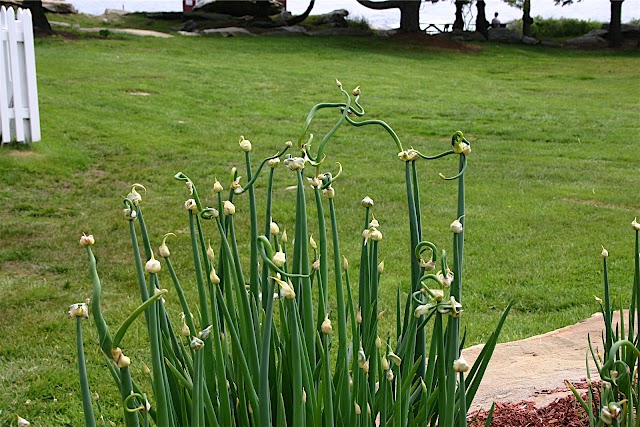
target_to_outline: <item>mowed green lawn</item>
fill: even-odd
[[[639,188],[640,58],[639,53],[587,52],[515,46],[484,45],[475,53],[436,49],[417,42],[399,43],[385,39],[287,37],[279,38],[177,38],[166,40],[114,36],[106,39],[38,39],[36,49],[43,140],[26,149],[2,148],[0,159],[0,425],[13,425],[17,413],[39,426],[80,426],[82,421],[75,352],[75,326],[66,313],[68,306],[91,296],[86,252],[77,244],[82,231],[95,235],[106,320],[114,331],[139,302],[127,223],[122,217],[122,199],[134,182],[147,186],[142,203],[155,247],[167,231],[179,235],[170,242],[173,259],[194,304],[197,300],[189,253],[188,223],[182,205],[188,195],[183,185],[172,178],[180,170],[191,177],[206,200],[211,200],[215,176],[228,188],[230,167],[235,166],[246,176],[237,141],[241,134],[253,142],[255,163],[298,137],[308,110],[318,101],[342,102],[333,79],[338,78],[350,89],[360,84],[367,117],[386,120],[396,130],[404,145],[432,154],[448,149],[452,133],[461,129],[473,145],[466,177],[467,205],[463,303],[468,346],[485,340],[509,300],[516,302],[500,339],[513,341],[577,322],[598,310],[593,297],[602,293],[601,244],[609,250],[612,286],[616,302],[628,302],[632,277],[633,236],[630,223],[640,212]],[[396,288],[408,289],[409,248],[403,165],[389,136],[380,129],[342,127],[327,147],[326,170],[336,170],[335,162],[342,162],[344,174],[335,184],[343,253],[357,269],[363,212],[359,202],[365,195],[375,199],[374,213],[384,234],[380,255],[386,262],[381,287],[386,332],[393,331]],[[424,236],[442,248],[451,249],[450,223],[455,219],[455,183],[441,181],[437,173],[455,174],[454,159],[420,164]],[[120,425],[117,393],[99,352],[92,319],[84,323],[90,382],[108,418]],[[274,218],[293,235],[294,175],[281,169],[276,176]],[[122,342],[138,382],[150,390],[143,373],[147,338],[141,322]],[[241,248],[248,249],[247,196],[237,197]],[[318,141],[338,117],[324,111],[311,128]],[[167,299],[168,309],[178,325],[179,306],[172,291]],[[165,287],[172,288],[165,271],[159,276]],[[256,187],[261,201],[265,190],[264,181]],[[209,227],[214,249],[219,242]]]

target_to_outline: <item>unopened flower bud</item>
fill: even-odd
[[[387,370],[386,377],[386,379],[390,382],[392,382],[394,379],[394,374],[392,370]]]
[[[358,96],[362,93],[361,92],[360,86],[358,86],[352,91],[352,95],[354,96]]]
[[[609,254],[607,250],[606,250],[603,245],[602,248],[601,257],[604,259],[608,258]]]
[[[634,218],[634,219],[631,224],[633,229],[636,231],[640,231],[640,223],[637,222],[637,218]]]
[[[224,202],[223,209],[224,214],[228,216],[230,215],[234,215],[236,211],[234,204],[228,200]]]
[[[320,262],[319,258],[313,262],[312,267],[315,271],[318,271],[320,267]]]
[[[245,139],[244,136],[240,136],[240,139],[239,144],[242,151],[247,152],[251,152],[252,150],[252,146],[250,141]]]
[[[363,207],[370,208],[374,206],[374,201],[368,196],[361,200],[363,201],[361,202]]]
[[[369,224],[369,228],[376,228],[380,226],[379,222],[372,214],[372,219]]]
[[[343,256],[343,266],[342,264],[343,270],[347,271],[349,268],[349,264],[347,258]]]
[[[135,183],[131,185],[131,190],[127,197],[133,204],[137,206],[141,201],[142,199],[141,195],[135,189],[140,188],[146,191],[145,187],[140,184]]]
[[[303,403],[306,403],[307,399],[307,396],[306,391],[303,387],[302,394],[302,399]]]
[[[342,88],[343,85],[342,84],[337,78],[335,81],[337,86],[340,88]]]
[[[469,367],[470,368],[468,364],[462,355],[458,358],[458,359],[454,361],[453,366],[453,370],[458,373],[463,373],[469,371]]]
[[[232,188],[235,194],[241,194],[244,190],[240,183],[240,181],[242,177],[240,176],[238,176],[231,184],[231,188]]]
[[[161,265],[159,261],[154,258],[153,252],[152,251],[151,258],[147,262],[145,266],[145,271],[148,273],[152,273],[157,274],[161,269]]]
[[[199,338],[204,341],[206,341],[210,334],[212,330],[213,326],[211,325],[208,326],[199,333]]]
[[[206,254],[207,252],[207,257],[210,262],[213,262],[215,256],[214,251],[209,242],[208,248]]]
[[[283,231],[280,239],[282,243],[287,243],[288,239],[286,231],[286,227]]]
[[[354,406],[356,415],[360,415],[362,413],[360,405],[356,402],[354,402]]]
[[[288,283],[276,277],[272,277],[280,287],[281,288],[280,292],[280,296],[287,299],[294,299],[296,296],[295,292],[292,285],[290,281]]]
[[[323,190],[323,195],[324,195],[329,199],[334,199],[335,197],[335,189],[331,186],[329,186],[329,187]]]
[[[377,349],[381,349],[382,347],[382,341],[380,337],[378,336],[375,341],[375,345]]]
[[[90,246],[94,244],[95,242],[94,236],[92,235],[87,235],[83,233],[79,241],[81,246]]]
[[[270,232],[272,236],[275,236],[279,234],[281,232],[277,223],[273,221],[271,221],[270,226]]]
[[[190,330],[183,318],[183,320],[181,330],[182,334],[186,337],[190,336]]]
[[[197,350],[195,351],[202,349],[204,346],[204,341],[197,337],[193,337],[193,338],[191,341],[190,346],[193,350]]]
[[[384,272],[384,261],[382,261],[378,264],[377,271],[379,274],[383,274]]]
[[[453,272],[449,269],[447,268],[446,276],[445,274],[444,276],[440,270],[436,275],[441,283],[444,287],[450,286],[453,280],[454,276]]]
[[[272,262],[278,267],[283,267],[286,262],[286,255],[283,251],[279,251],[274,254],[272,258]]]
[[[357,363],[359,368],[364,368],[364,365],[367,359],[364,351],[361,345],[357,355]]]
[[[185,210],[196,212],[198,211],[197,203],[196,203],[195,199],[189,199],[185,201],[184,206]]]
[[[268,166],[274,169],[280,164],[280,158],[276,157],[267,161]]]
[[[215,194],[222,192],[224,189],[221,183],[216,179],[215,183],[214,181],[213,190]]]
[[[386,355],[383,355],[381,361],[381,366],[383,370],[384,371],[385,371],[389,370],[390,366],[388,359],[387,360]]]
[[[362,316],[361,309],[359,308],[356,314],[356,322],[359,324],[363,323],[362,322]]]
[[[394,352],[390,351],[387,356],[390,361],[393,362],[396,366],[400,366],[402,362],[402,359],[397,355]]]
[[[150,375],[151,373],[151,371],[149,367],[144,363],[143,364],[143,371],[145,375]]]
[[[309,243],[310,245],[313,249],[317,249],[317,244],[315,240],[314,241],[312,234],[309,239]]]
[[[125,368],[129,366],[130,364],[130,358],[124,355],[119,347],[118,347],[112,350],[112,359],[116,364],[119,368]]]
[[[85,303],[77,303],[72,305],[71,305],[68,312],[71,318],[75,318],[74,319],[79,317],[84,319],[88,319],[88,305]]]
[[[426,271],[430,271],[435,269],[436,263],[431,258],[428,262],[423,259],[421,257],[419,263],[421,268],[425,269]]]
[[[323,334],[327,335],[331,333],[332,332],[332,328],[331,321],[328,316],[328,313],[321,325],[321,330]]]
[[[23,418],[19,416],[17,416],[18,427],[30,427],[30,422]]]
[[[189,193],[189,195],[193,195],[194,190],[193,183],[191,181],[187,181],[185,182]]]
[[[290,148],[293,147],[293,143],[292,141],[288,141],[285,143],[286,147]]]
[[[305,165],[305,159],[301,157],[293,157],[285,159],[284,164],[287,168],[293,171],[301,170],[304,169]]]
[[[460,221],[460,218],[457,219],[451,223],[450,228],[451,232],[455,233],[453,234],[458,234],[462,232],[463,230],[463,225]]]
[[[310,182],[311,187],[316,188],[320,187],[322,183],[321,179],[318,179],[318,177],[311,177],[313,178],[308,178],[309,184]]]
[[[370,238],[373,240],[377,242],[381,241],[383,237],[381,232],[377,229],[376,230],[375,228],[371,230]]]
[[[209,277],[212,284],[216,285],[220,283],[221,280],[220,279],[216,272],[215,268],[212,265]]]
[[[128,208],[124,208],[126,209],[123,209],[123,215],[127,220],[131,221],[135,220],[137,216],[137,212],[134,210]]]

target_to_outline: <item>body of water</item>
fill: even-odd
[[[556,6],[553,0],[531,0],[531,16],[541,16],[545,18],[573,18],[585,20],[608,22],[610,15],[610,0],[583,0],[570,6]],[[107,8],[131,11],[182,11],[182,0],[70,0],[80,12],[99,15]],[[393,9],[380,11],[369,9],[360,5],[354,0],[316,0],[312,14],[326,13],[336,9],[347,9],[352,17],[360,17],[366,19],[373,27],[382,29],[395,28],[399,26],[399,10]],[[451,0],[442,0],[436,3],[425,2],[422,6],[421,19],[423,24],[432,23],[441,24],[454,22],[455,7]],[[497,11],[502,22],[507,22],[522,17],[521,10],[512,7],[500,0],[486,0],[486,14],[490,20]],[[622,7],[624,23],[634,19],[640,19],[640,0],[625,0]],[[305,10],[308,5],[308,0],[287,0],[287,7],[293,14],[298,14]],[[466,17],[466,22],[474,22],[476,9],[472,7]]]

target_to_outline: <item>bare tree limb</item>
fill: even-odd
[[[360,4],[364,6],[372,9],[379,10],[395,8],[400,8],[402,1],[396,0],[379,1],[363,0],[355,0]]]

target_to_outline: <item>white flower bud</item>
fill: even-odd
[[[342,264],[343,270],[347,271],[349,268],[349,264],[347,258],[343,256],[343,266]]]
[[[286,231],[286,228],[285,228],[282,233],[281,238],[282,239],[280,239],[282,243],[287,243],[288,239]]]
[[[378,350],[382,348],[382,341],[380,337],[378,336],[377,336],[375,341],[375,345]]]
[[[394,379],[394,374],[392,370],[387,370],[386,377],[386,379],[390,382],[392,382]]]
[[[356,415],[360,415],[362,413],[360,405],[356,402],[354,402],[354,406]]]
[[[460,373],[464,373],[468,371],[469,371],[470,368],[468,364],[462,355],[458,358],[458,359],[453,362],[453,368],[454,372]]]
[[[314,241],[312,234],[309,239],[309,243],[310,245],[313,249],[317,249],[317,244],[315,240]]]
[[[319,258],[313,262],[312,267],[315,271],[318,271],[320,267],[320,262]]]
[[[268,166],[274,169],[280,164],[280,158],[276,157],[267,161]]]
[[[244,136],[240,136],[240,140],[239,143],[240,147],[243,152],[251,152],[252,150],[252,146],[250,141],[245,139]]]
[[[211,325],[208,326],[199,333],[199,338],[204,341],[208,338],[212,330],[213,326]]]
[[[602,248],[601,257],[604,259],[608,258],[609,254],[607,250],[606,250],[603,245]]]
[[[640,223],[637,222],[637,218],[634,218],[634,219],[631,224],[634,231],[640,231]]]
[[[421,268],[425,269],[426,271],[430,271],[435,269],[436,263],[431,258],[428,262],[423,259],[421,257],[419,263]]]
[[[193,185],[194,184],[190,181],[186,181],[185,183],[189,193],[189,195],[193,195],[194,190]]]
[[[85,303],[77,303],[72,305],[71,305],[68,312],[70,316],[70,317],[74,319],[79,317],[84,319],[88,319],[88,305]]]
[[[293,171],[300,170],[304,169],[305,163],[305,159],[301,157],[293,157],[285,159],[284,164],[286,167]]]
[[[285,143],[286,147],[290,148],[293,147],[293,143],[292,141],[288,141]]]
[[[272,258],[272,262],[278,267],[283,267],[286,262],[286,255],[283,251],[279,251],[274,254]]]
[[[215,183],[214,181],[213,190],[215,194],[222,192],[224,189],[220,182],[216,179]]]
[[[388,371],[390,367],[390,365],[388,359],[387,360],[386,355],[383,355],[381,361],[381,366],[383,370],[384,371]]]
[[[362,93],[361,92],[360,86],[358,86],[352,91],[352,95],[354,96],[358,96]]]
[[[288,283],[276,277],[272,277],[280,287],[281,288],[280,292],[280,296],[287,299],[294,299],[296,296],[293,286],[289,280],[289,283]]]
[[[210,262],[213,262],[215,256],[214,251],[209,242],[208,248],[206,254],[207,252],[207,257]]]
[[[303,403],[306,403],[307,399],[307,396],[306,391],[303,387],[302,393],[302,397]]]
[[[365,353],[361,344],[359,351],[358,350],[357,361],[358,367],[362,369],[364,368],[365,363],[367,360]]]
[[[331,333],[332,332],[332,328],[331,321],[328,317],[328,313],[321,325],[321,330],[323,334],[327,335]]]
[[[372,215],[372,219],[370,223],[369,224],[369,228],[378,228],[380,225],[377,219]]]
[[[142,199],[141,195],[136,191],[136,188],[140,188],[146,191],[146,188],[140,184],[135,183],[131,185],[131,190],[127,197],[133,204],[137,206],[141,201]]]
[[[402,362],[402,359],[397,355],[393,352],[391,350],[388,354],[388,359],[392,362],[397,366],[400,366]]]
[[[195,213],[196,211],[197,213],[198,209],[196,201],[193,199],[189,199],[185,201],[184,206],[185,210],[191,211]]]
[[[197,337],[193,337],[191,341],[190,346],[192,349],[197,351],[198,350],[202,349],[204,346],[204,341]]]
[[[211,267],[211,269],[209,277],[211,281],[212,284],[217,285],[221,282],[220,278],[219,277],[216,273],[216,271],[214,267]]]
[[[359,308],[356,314],[356,322],[359,324],[363,323],[362,322],[362,317],[361,308]]]
[[[281,232],[277,223],[273,221],[271,221],[270,226],[270,232],[272,236],[275,236],[279,234]]]
[[[186,337],[190,336],[190,330],[184,319],[183,320],[181,330],[182,334]]]
[[[131,221],[135,220],[137,216],[137,212],[134,210],[128,208],[124,208],[126,209],[123,209],[123,215],[127,220]]]
[[[119,368],[125,368],[129,366],[130,364],[130,358],[124,355],[119,347],[113,349],[111,353],[112,359],[116,364]]]
[[[361,200],[363,201],[361,202],[363,207],[369,208],[374,206],[374,201],[368,196]]]
[[[384,272],[384,261],[381,261],[378,265],[377,270],[379,274],[383,274]]]
[[[95,242],[94,236],[92,235],[87,235],[83,233],[79,241],[81,246],[90,246],[94,244]]]
[[[151,255],[151,259],[148,260],[145,266],[145,271],[148,273],[152,273],[157,274],[161,269],[161,265],[159,261],[155,259],[153,253]]]
[[[455,233],[453,234],[458,234],[462,232],[463,230],[463,225],[460,221],[460,218],[457,219],[451,223],[450,228],[451,232]]]
[[[370,238],[373,240],[378,242],[382,240],[383,237],[382,234],[379,230],[374,228],[374,229],[371,230]]]
[[[309,184],[310,182],[311,187],[316,188],[320,187],[322,183],[321,179],[317,178],[319,177],[314,177],[312,178],[308,178]]]
[[[436,275],[443,286],[450,286],[453,280],[454,276],[453,272],[449,269],[447,268],[446,276],[442,274],[442,271],[438,271]]]
[[[170,251],[166,243],[167,238],[171,235],[175,237],[176,235],[173,233],[168,233],[163,236],[162,244],[159,248],[159,255],[164,258],[166,258],[170,256]]]
[[[329,187],[323,190],[323,195],[324,195],[329,199],[334,199],[335,197],[335,189],[331,186],[329,186]]]
[[[343,85],[342,84],[337,78],[335,81],[337,86],[340,88],[342,88]]]
[[[234,215],[236,211],[236,209],[233,203],[228,200],[224,202],[223,209],[224,214],[228,216],[229,215]]]

